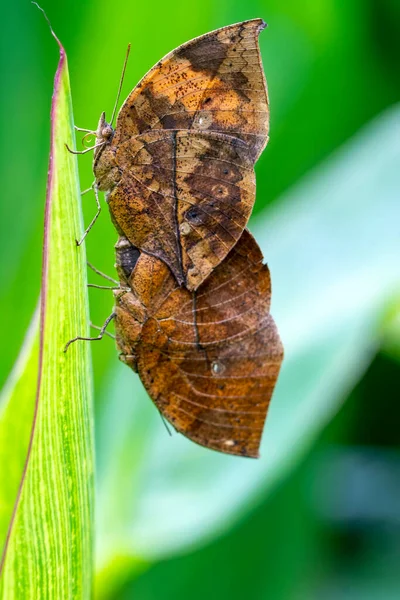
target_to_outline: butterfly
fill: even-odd
[[[255,199],[255,164],[268,140],[269,116],[267,91],[258,44],[259,33],[266,26],[260,18],[220,29],[190,41],[163,58],[139,83],[122,106],[114,130],[102,113],[97,130],[93,167],[96,179],[94,189],[105,191],[112,220],[119,234],[116,250],[116,260],[120,283],[114,291],[115,308],[96,338],[75,337],[67,345],[78,339],[101,339],[110,320],[115,319],[116,341],[121,360],[138,373],[147,391],[162,415],[182,434],[201,445],[229,454],[257,457],[267,411],[283,358],[283,348],[270,311],[271,292],[270,275],[258,246],[246,227]]]
[[[196,291],[190,291],[180,285],[164,261],[145,253],[140,253],[124,236],[116,243],[116,261],[122,289],[114,291],[116,305],[114,310],[116,338],[121,360],[138,373],[148,393],[161,413],[178,431],[198,444],[226,453],[258,458],[263,428],[270,400],[278,375],[283,356],[283,350],[276,326],[269,312],[271,295],[270,275],[257,243],[246,229],[237,243],[225,259]]]
[[[217,30],[190,41],[169,54],[153,67],[130,94],[120,110],[114,130],[102,113],[97,130],[93,167],[97,189],[105,192],[112,219],[119,233],[138,249],[168,265],[178,284],[195,291],[229,253],[240,238],[250,216],[255,200],[255,180],[254,165],[268,140],[269,118],[268,97],[257,38],[266,24],[259,18]]]

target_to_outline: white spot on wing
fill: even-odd
[[[222,373],[225,367],[224,366],[222,363],[218,361],[214,361],[211,365],[211,370],[213,375],[218,375]]]

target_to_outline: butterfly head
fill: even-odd
[[[111,144],[114,136],[114,128],[105,120],[105,113],[103,112],[100,117],[96,133],[96,143],[93,160],[93,169],[96,179],[96,185],[99,190],[107,192],[112,190],[120,178],[119,170],[116,168],[115,157]]]
[[[114,134],[114,130],[112,126],[106,121],[105,116],[105,112],[103,112],[100,117],[97,128],[96,133],[96,144],[106,144],[110,143],[112,139]]]

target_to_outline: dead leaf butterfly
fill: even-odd
[[[119,113],[115,130],[106,121],[103,112],[98,125],[93,167],[97,189],[107,192],[110,212],[117,229],[136,247],[168,265],[179,284],[194,291],[223,260],[239,239],[252,211],[255,198],[255,180],[254,165],[268,140],[269,116],[267,90],[257,38],[266,25],[260,18],[220,29],[190,41],[169,54],[150,70],[127,98]]]
[[[225,259],[195,292],[180,286],[164,262],[133,247],[126,238],[121,237],[116,246],[118,271],[124,291],[115,290],[115,325],[117,346],[121,353],[120,358],[138,373],[147,391],[161,413],[177,430],[198,444],[229,454],[257,457],[268,406],[278,375],[283,356],[283,348],[274,322],[269,312],[271,294],[270,277],[267,265],[263,265],[261,251],[251,234],[246,229],[240,239]]]
[[[161,413],[178,431],[201,445],[230,454],[257,457],[268,407],[283,357],[283,350],[275,324],[269,312],[271,293],[269,270],[263,263],[260,248],[245,227],[253,207],[255,196],[254,164],[268,141],[269,118],[267,93],[258,44],[258,35],[266,24],[257,19],[221,29],[191,41],[169,54],[148,73],[129,96],[122,107],[114,130],[102,114],[96,134],[94,165],[96,199],[98,190],[106,191],[112,219],[120,235],[116,248],[120,287],[115,290],[115,311],[106,321],[97,338],[74,338],[79,339],[101,339],[109,322],[115,317],[116,339],[121,359],[138,373],[147,391]]]

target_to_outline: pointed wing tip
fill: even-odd
[[[221,441],[217,443],[204,437],[199,435],[192,431],[181,427],[162,412],[163,417],[167,419],[177,432],[196,444],[206,449],[228,455],[244,458],[259,459],[260,455],[259,450],[260,448],[261,438],[255,443],[246,444],[234,443],[230,440]]]
[[[260,32],[269,26],[268,25],[263,19],[262,19],[260,19],[259,32]]]
[[[257,26],[257,32],[258,34],[265,29],[269,25],[261,18],[257,18],[247,21],[243,22],[250,25],[252,24]]]
[[[246,458],[257,459],[261,458],[260,457],[260,454],[258,450],[256,451],[251,451],[245,454],[241,454],[238,456],[242,456]]]
[[[211,449],[217,450],[223,453],[245,458],[258,459],[260,458],[259,448],[255,449],[257,450],[243,448],[236,450],[232,449],[228,449],[219,447],[220,448],[213,448]]]

